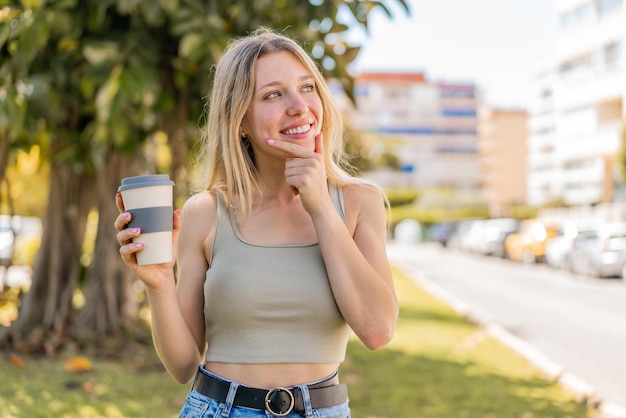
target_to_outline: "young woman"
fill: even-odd
[[[314,62],[296,41],[263,27],[252,34],[232,41],[216,67],[201,155],[207,176],[207,189],[190,197],[181,211],[174,211],[174,246],[177,256],[178,281],[173,271],[174,263],[138,266],[135,255],[143,246],[131,242],[141,231],[126,226],[130,218],[118,193],[115,200],[121,213],[115,223],[122,259],[145,284],[151,308],[154,345],[168,372],[180,383],[194,380],[180,417],[350,417],[345,384],[338,383],[337,370],[344,358],[351,331],[370,349],[377,349],[391,340],[399,310],[386,251],[385,197],[379,189],[343,171],[342,120],[324,80]]]

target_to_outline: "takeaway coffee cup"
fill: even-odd
[[[121,194],[126,211],[131,212],[131,220],[128,227],[141,227],[141,234],[132,241],[144,243],[144,248],[136,253],[138,264],[143,265],[163,263],[172,261],[173,198],[173,189],[174,183],[167,174],[159,174],[155,175],[146,175],[123,178],[118,190]]]

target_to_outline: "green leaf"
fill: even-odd
[[[111,72],[109,77],[105,84],[98,90],[95,101],[97,118],[102,121],[109,121],[111,114],[111,110],[113,102],[119,90],[120,84],[120,75],[122,71],[122,66],[117,64]]]
[[[19,18],[19,17],[23,11],[19,9],[10,6],[6,6],[1,9],[0,10],[0,23],[9,23],[15,19]]]
[[[199,55],[199,51],[204,43],[206,39],[203,39],[202,35],[198,33],[191,33],[182,37],[180,43],[179,52],[182,57],[192,59]]]
[[[111,41],[105,41],[103,42],[90,42],[85,44],[82,51],[84,57],[88,63],[94,66],[100,66],[112,63],[119,62],[121,56],[119,44]]]

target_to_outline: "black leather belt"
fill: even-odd
[[[292,412],[305,412],[303,393],[298,387],[292,388],[277,387],[269,390],[238,386],[232,405],[261,410],[266,410],[274,416],[285,416]],[[347,389],[345,384],[339,384],[330,380],[308,386],[312,409],[318,409],[343,404],[347,399]],[[205,374],[199,370],[196,375],[192,388],[199,393],[220,402],[225,402],[230,388],[230,382],[224,381]]]

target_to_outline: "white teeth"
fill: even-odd
[[[310,129],[310,125],[304,125],[299,127],[286,130],[286,131],[283,132],[288,135],[294,134],[298,134],[303,133],[309,130]]]

